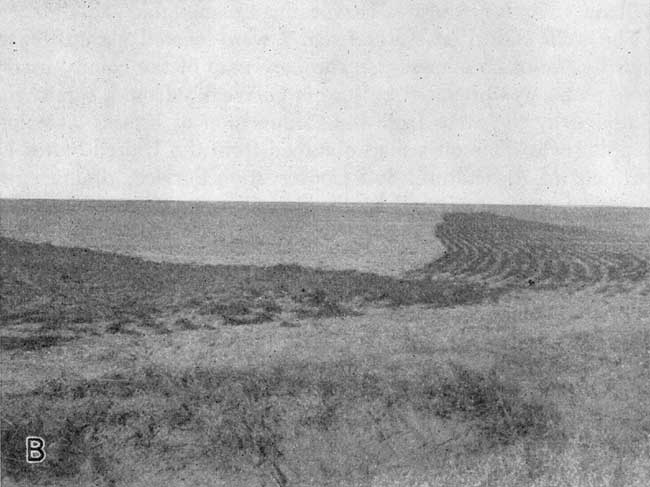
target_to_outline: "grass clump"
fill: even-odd
[[[174,325],[176,327],[183,330],[194,330],[202,328],[200,327],[202,326],[198,325],[188,318],[182,317],[175,320]]]
[[[350,314],[350,311],[345,308],[340,304],[332,299],[325,290],[319,288],[317,289],[302,289],[301,292],[294,296],[294,300],[301,305],[297,308],[297,315],[300,317],[308,317],[319,318],[339,316]]]
[[[248,467],[268,471],[279,486],[286,486],[289,480],[283,466],[284,456],[282,443],[286,435],[280,409],[270,400],[261,400],[257,391],[233,385],[218,409],[202,409],[198,416],[199,422],[205,425],[207,433],[207,446],[206,453],[216,461],[219,468],[238,472]]]
[[[205,315],[216,315],[221,317],[225,325],[233,326],[264,323],[273,320],[275,313],[282,310],[271,298],[265,298],[257,297],[248,299],[232,299],[215,302],[210,300],[202,304],[199,308],[198,313]]]
[[[271,313],[260,311],[259,312],[255,312],[237,316],[225,315],[222,316],[224,324],[231,326],[246,325],[255,324],[259,324],[271,321],[275,318]]]
[[[497,374],[496,368],[492,368],[485,374],[452,362],[450,366],[452,372],[451,376],[445,379],[437,391],[435,404],[436,412],[444,418],[458,413],[474,420],[485,438],[491,443],[508,444],[522,437],[541,437],[547,434],[559,420],[557,411],[541,400],[527,400],[516,385],[502,380]]]
[[[129,333],[127,327],[131,321],[127,319],[123,318],[121,319],[117,319],[113,320],[108,324],[106,328],[106,332],[112,334],[125,333]]]
[[[199,309],[199,313],[205,315],[213,315],[232,316],[248,314],[250,311],[250,304],[243,300],[236,299],[225,302],[216,302],[210,301],[203,303]]]

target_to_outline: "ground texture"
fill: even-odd
[[[296,266],[199,266],[157,263],[112,254],[0,239],[2,288],[2,477],[7,485],[339,485],[647,485],[650,481],[650,425],[646,408],[650,400],[650,305],[649,252],[643,243],[603,232],[525,221],[483,213],[447,214],[436,232],[448,251],[440,259],[401,278],[351,271],[326,271]],[[39,434],[47,440],[48,459],[42,465],[26,466],[23,447],[26,434]]]

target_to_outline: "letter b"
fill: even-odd
[[[28,436],[25,441],[26,443],[26,459],[27,463],[39,463],[43,462],[46,457],[46,454],[44,449],[45,445],[44,441],[41,437],[33,436]]]

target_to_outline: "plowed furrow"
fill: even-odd
[[[443,256],[420,270],[426,274],[448,273],[459,278],[482,280],[497,286],[533,286],[549,287],[573,284],[582,285],[600,283],[629,281],[637,283],[650,275],[650,265],[646,256],[636,255],[621,243],[617,248],[617,241],[611,235],[582,228],[556,225],[523,220],[486,213],[453,213],[444,216],[444,221],[436,226],[436,234],[447,250]]]

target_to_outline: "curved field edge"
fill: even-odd
[[[451,213],[443,216],[443,221],[436,226],[436,234],[446,249],[442,257],[416,271],[410,272],[412,276],[441,276],[486,282],[498,287],[535,287],[551,288],[570,285],[587,285],[643,281],[648,276],[650,269],[647,255],[631,242],[626,242],[626,236],[572,226],[563,226],[524,220],[487,213]]]
[[[231,265],[212,266],[152,262],[138,258],[79,248],[66,248],[0,238],[0,272],[2,276],[2,323],[38,322],[50,330],[81,323],[104,322],[109,332],[128,331],[130,326],[160,331],[206,326],[218,321],[230,325],[263,323],[269,321],[336,316],[358,312],[366,304],[408,305],[425,304],[440,307],[478,303],[518,287],[552,288],[561,286],[618,285],[637,283],[647,278],[650,266],[646,257],[629,251],[613,236],[584,229],[533,222],[486,213],[449,213],[435,230],[446,249],[444,256],[424,267],[400,278],[350,270],[346,271],[324,270],[293,265],[279,265],[267,267]],[[22,346],[7,339],[4,343],[5,348]],[[23,346],[39,348],[40,344],[29,342]]]
[[[497,294],[480,283],[448,279],[403,279],[355,271],[330,271],[291,265],[279,265],[268,267],[242,266],[218,266],[159,263],[120,255],[75,248],[66,248],[1,239],[0,271],[2,275],[2,320],[6,323],[40,323],[52,331],[62,326],[104,321],[116,333],[131,322],[155,329],[157,318],[177,317],[181,327],[191,327],[193,323],[214,323],[218,321],[231,325],[259,323],[276,319],[316,318],[353,313],[366,303],[381,303],[395,306],[423,303],[439,306],[476,303]]]

